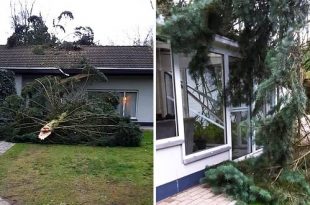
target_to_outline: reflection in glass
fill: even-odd
[[[247,110],[242,110],[244,111],[232,111],[231,114],[231,119],[232,149],[232,158],[235,159],[246,155],[250,153],[251,153],[250,128],[249,130],[249,114]]]
[[[231,122],[232,149],[232,158],[235,159],[246,155],[252,152],[252,146],[250,124],[250,116],[249,112],[250,108],[249,104],[247,101],[249,97],[247,93],[239,93],[244,89],[239,89],[239,86],[245,86],[240,81],[240,85],[235,87],[230,87],[231,91],[231,97],[230,95],[231,103],[231,116],[230,114]],[[241,59],[239,58],[229,56],[229,81],[239,82],[239,75],[241,64]]]
[[[171,60],[171,55],[170,50],[162,48],[157,48],[156,53],[156,58],[157,56],[156,63],[156,139],[158,140],[177,136],[176,116],[175,111],[175,99],[173,81],[173,76]]]
[[[218,146],[226,143],[225,136],[224,94],[223,57],[221,54],[209,53],[208,56],[209,60],[202,72],[193,72],[189,70],[188,65],[191,59],[189,56],[184,56],[180,58],[180,66],[182,78],[182,90],[184,109],[185,149],[187,155],[196,152]]]
[[[123,105],[125,105],[123,116],[130,117],[136,117],[136,107],[137,97],[137,93],[135,92],[125,92],[125,96],[123,98]]]

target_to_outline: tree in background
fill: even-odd
[[[54,31],[50,33],[41,14],[37,15],[33,15],[34,1],[29,8],[26,1],[24,5],[20,2],[20,7],[18,12],[15,6],[11,4],[12,15],[12,23],[14,31],[12,35],[8,38],[7,42],[7,46],[11,47],[23,45],[47,45],[51,46],[60,45],[64,42],[57,37],[58,31],[59,30],[66,34],[65,26],[62,24],[64,19],[74,20],[74,17],[71,11],[65,11],[61,12],[59,16],[55,19],[53,19],[53,25]],[[94,34],[93,30],[89,27],[83,27],[81,26],[76,28],[74,32],[68,35],[73,35],[78,39],[70,44],[87,45],[94,45]]]
[[[142,36],[138,27],[136,31],[133,35],[133,37],[130,37],[128,34],[128,39],[131,41],[134,46],[153,46],[153,30],[152,28],[148,30],[149,31],[145,34],[147,35]]]
[[[79,40],[77,40],[74,42],[80,45],[94,45],[94,33],[91,27],[85,27],[79,26],[81,27],[76,27],[75,29],[74,36]]]

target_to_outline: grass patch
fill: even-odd
[[[59,145],[17,144],[6,153],[0,157],[0,195],[11,200],[16,201],[21,204],[58,204],[106,204],[110,205],[135,204],[153,204],[153,141],[152,132],[144,132],[144,135],[141,147],[99,147]]]

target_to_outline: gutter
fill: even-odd
[[[54,67],[0,67],[0,69],[5,69],[10,70],[16,73],[17,74],[34,74],[49,75],[47,74],[54,75],[63,75],[67,76],[73,74],[77,74],[81,73],[82,69],[83,68],[62,69]],[[98,67],[97,69],[101,71],[105,74],[112,75],[148,75],[152,76],[153,74],[153,68],[110,68]]]

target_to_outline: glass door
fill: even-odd
[[[231,121],[231,126],[232,148],[232,159],[236,159],[244,156],[251,153],[252,151],[252,143],[250,125],[250,116],[249,107],[235,107],[231,109],[231,115],[230,113]]]
[[[248,96],[244,93],[240,93],[239,87],[244,86],[238,79],[240,70],[241,62],[240,58],[233,57],[229,56],[229,80],[235,82],[239,82],[239,85],[237,86],[230,87],[230,117],[231,129],[227,131],[230,132],[231,139],[232,143],[232,159],[236,159],[244,156],[252,152],[252,142],[250,124],[250,107],[248,102]]]

